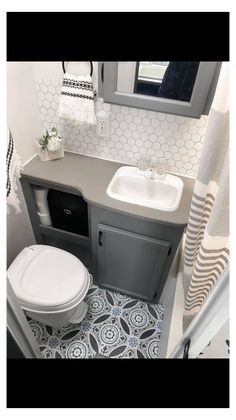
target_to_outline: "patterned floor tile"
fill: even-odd
[[[56,329],[42,324],[37,321],[27,317],[35,338],[39,346],[44,358],[93,358],[98,354],[111,358],[157,358],[161,334],[161,330],[164,313],[165,308],[163,304],[153,304],[118,293],[91,285],[85,299],[88,305],[88,311],[83,321],[79,324],[68,324],[60,329]]]

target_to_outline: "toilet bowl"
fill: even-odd
[[[90,276],[87,269],[77,257],[63,250],[53,247],[45,245],[33,245],[23,249],[12,263],[7,272],[8,278],[18,299],[20,305],[22,309],[26,310],[29,316],[45,324],[56,328],[60,328],[69,323],[80,323],[86,315],[87,309],[87,304],[83,301],[87,293],[90,283]]]

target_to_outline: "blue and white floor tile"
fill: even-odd
[[[45,358],[94,358],[97,353],[112,358],[157,358],[158,354],[161,332],[162,323],[165,309],[163,304],[153,304],[124,295],[120,293],[100,288],[92,284],[85,299],[88,304],[88,312],[81,324],[69,324],[58,330],[40,323],[32,319],[28,318],[30,326],[38,343],[42,353]]]

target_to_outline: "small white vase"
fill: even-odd
[[[37,148],[37,152],[41,160],[41,161],[45,161],[57,159],[65,157],[64,156],[64,148],[62,142],[60,148],[53,152],[46,149],[42,150],[37,141],[36,142]]]

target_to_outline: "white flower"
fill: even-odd
[[[59,149],[61,145],[61,141],[59,137],[53,137],[55,136],[51,137],[48,141],[47,147],[48,151],[54,152],[55,151]]]

